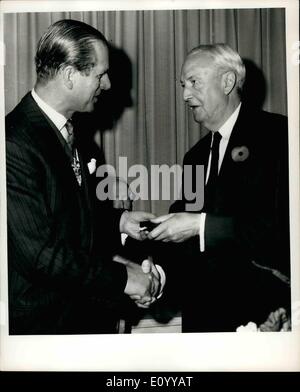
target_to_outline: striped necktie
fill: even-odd
[[[74,135],[74,128],[72,123],[70,119],[66,121],[65,127],[66,131],[62,132],[62,134],[68,145],[71,151],[73,151]]]
[[[74,128],[71,120],[69,118],[66,123],[61,132],[66,142],[72,153],[73,158],[71,164],[79,186],[81,186],[82,179],[81,175],[81,171],[80,162],[77,149],[75,148],[74,147]]]

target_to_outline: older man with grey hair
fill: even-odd
[[[288,139],[287,120],[283,115],[269,113],[248,107],[242,98],[242,90],[245,77],[245,67],[238,53],[225,44],[200,45],[189,53],[182,67],[181,80],[184,100],[193,114],[194,120],[209,130],[208,134],[199,141],[184,157],[184,168],[190,166],[194,169],[192,175],[184,170],[182,197],[171,206],[170,214],[154,219],[159,225],[148,234],[149,239],[169,242],[168,251],[164,257],[168,262],[168,269],[177,268],[179,276],[185,275],[185,285],[182,290],[183,332],[233,331],[250,320],[262,324],[271,312],[282,307],[290,312],[290,293],[288,278],[290,266],[289,255],[288,155]],[[199,164],[205,167],[204,203],[198,211],[189,212],[192,201],[187,195],[185,188],[196,189],[196,168]]]

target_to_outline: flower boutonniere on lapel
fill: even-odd
[[[246,160],[249,156],[249,149],[245,146],[240,146],[232,149],[231,154],[231,156],[234,162],[242,162]]]
[[[96,159],[92,158],[88,164],[87,163],[88,167],[89,173],[92,174],[96,171]]]

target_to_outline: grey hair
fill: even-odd
[[[205,53],[211,57],[216,67],[221,70],[229,70],[234,72],[237,78],[237,86],[239,94],[242,90],[246,75],[246,71],[245,66],[239,54],[229,46],[223,43],[217,43],[219,44],[204,45],[200,45],[192,49],[187,55],[190,56]]]

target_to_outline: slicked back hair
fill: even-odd
[[[107,47],[107,42],[103,34],[91,26],[76,20],[65,19],[52,24],[40,39],[37,46],[37,50],[35,58],[36,70],[38,82],[43,83],[53,79],[59,70],[64,67],[70,65],[79,71],[88,74],[95,64],[95,57],[94,44],[100,41]]]

